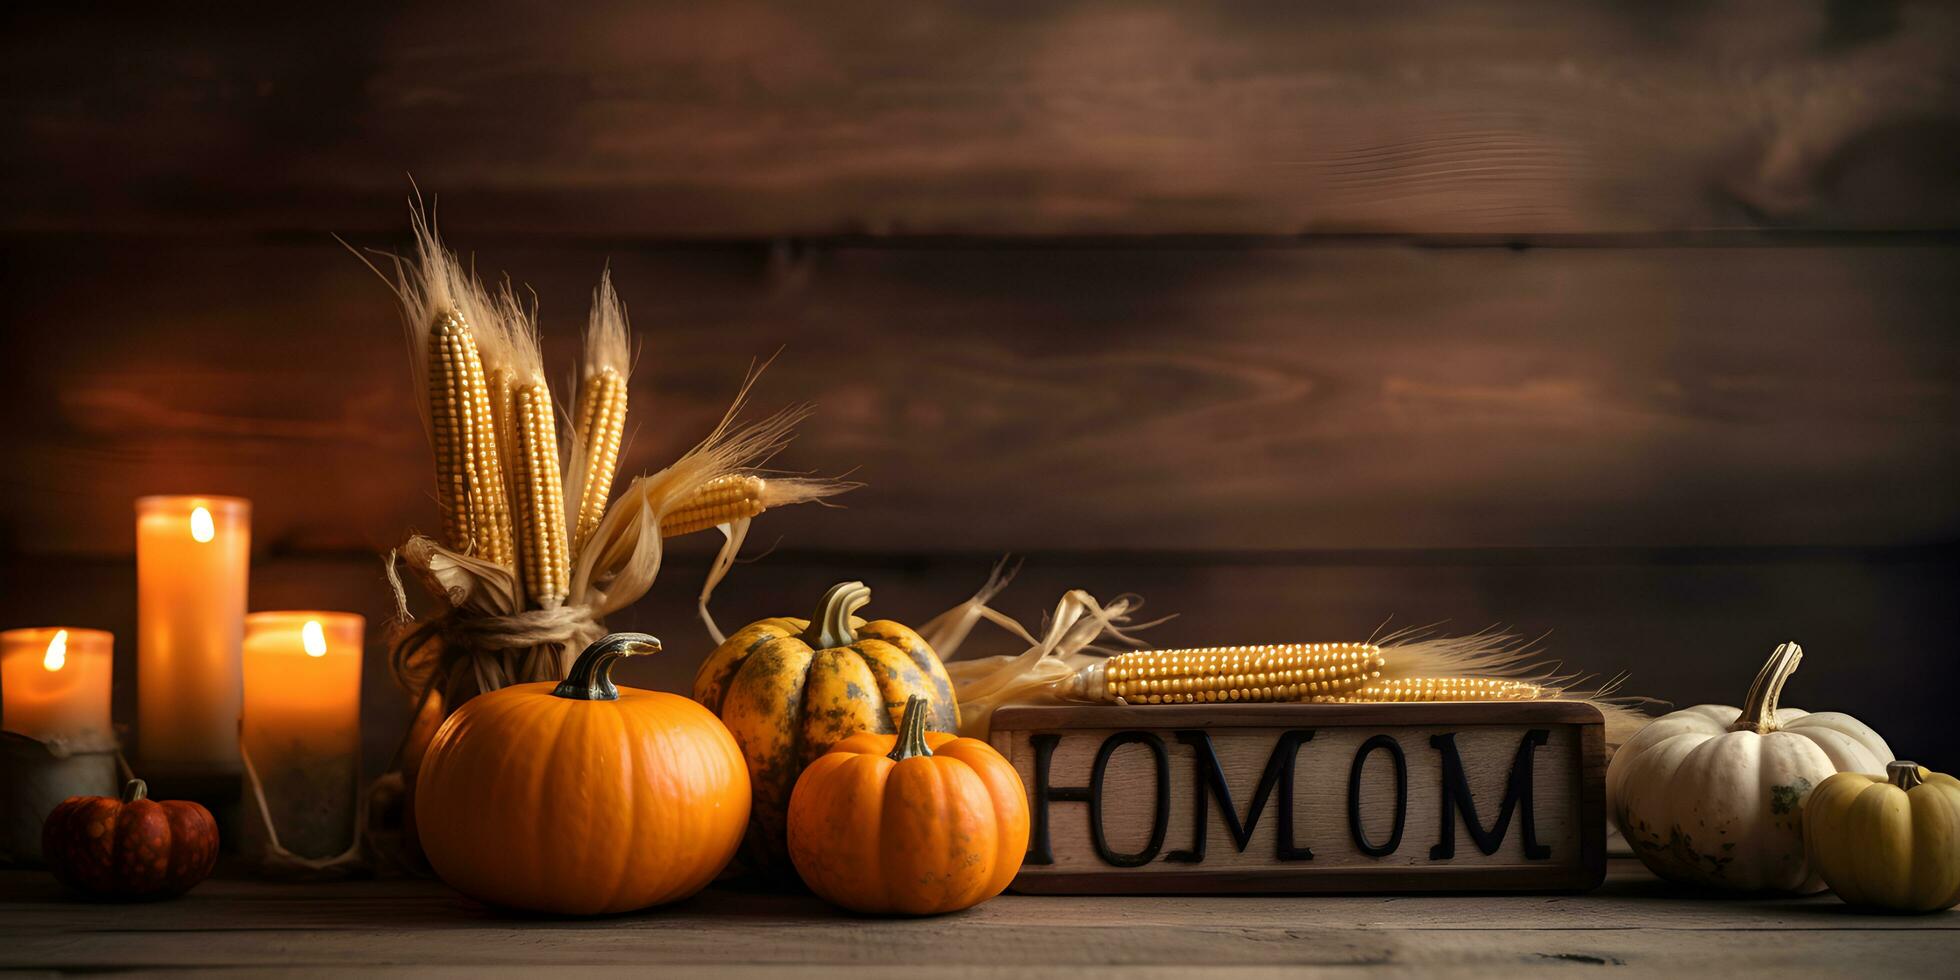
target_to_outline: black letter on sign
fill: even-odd
[[[1105,740],[1094,759],[1090,786],[1050,786],[1051,758],[1062,736],[1046,733],[1029,737],[1034,751],[1034,785],[1030,794],[1030,848],[1025,863],[1033,865],[1054,864],[1047,805],[1052,801],[1083,802],[1089,803],[1089,827],[1095,851],[1105,863],[1119,867],[1136,867],[1153,860],[1163,844],[1168,824],[1169,768],[1166,747],[1160,738],[1148,732],[1119,732]],[[1102,804],[1107,766],[1116,749],[1131,743],[1144,743],[1153,753],[1156,771],[1156,799],[1152,835],[1145,849],[1134,854],[1120,854],[1110,851],[1103,831]]]
[[[1051,758],[1062,736],[1054,734],[1037,734],[1030,737],[1030,743],[1034,751],[1034,785],[1030,795],[1031,827],[1029,852],[1025,863],[1032,865],[1052,865],[1054,861],[1051,844],[1048,815],[1050,801],[1090,802],[1092,796],[1088,787],[1050,787]]]
[[[1480,825],[1453,733],[1432,735],[1430,741],[1443,755],[1440,841],[1430,849],[1431,861],[1454,857],[1454,809],[1459,805],[1464,813],[1466,828],[1481,853],[1493,855],[1500,846],[1515,808],[1522,804],[1522,830],[1525,858],[1535,860],[1550,859],[1550,849],[1537,842],[1532,802],[1533,748],[1548,743],[1547,730],[1533,729],[1525,733],[1518,749],[1498,816],[1492,829],[1487,832]]]
[[[1117,732],[1105,740],[1094,759],[1089,790],[1089,825],[1094,849],[1102,862],[1115,867],[1137,867],[1148,863],[1156,858],[1164,842],[1168,827],[1170,790],[1168,757],[1165,744],[1156,734],[1140,731]],[[1154,757],[1156,785],[1152,833],[1144,849],[1130,854],[1115,853],[1109,848],[1104,831],[1102,814],[1106,768],[1116,749],[1131,743],[1140,743],[1146,746]]]
[[[1313,737],[1313,730],[1288,730],[1279,737],[1259,780],[1244,823],[1240,823],[1227,781],[1208,734],[1202,731],[1180,731],[1175,734],[1179,742],[1192,747],[1194,756],[1194,840],[1192,849],[1171,852],[1166,859],[1173,862],[1196,863],[1204,860],[1208,833],[1208,798],[1215,794],[1232,839],[1240,853],[1247,848],[1260,815],[1276,786],[1279,790],[1279,823],[1276,841],[1277,859],[1283,861],[1312,860],[1310,849],[1294,845],[1293,808],[1294,776],[1299,748]]]
[[[1371,737],[1361,745],[1352,763],[1348,783],[1348,819],[1353,841],[1362,853],[1371,857],[1382,857],[1392,853],[1399,847],[1405,826],[1408,797],[1408,774],[1405,754],[1396,739],[1384,734]],[[1377,749],[1388,749],[1394,767],[1396,786],[1395,816],[1392,831],[1386,844],[1377,847],[1368,838],[1361,822],[1360,791],[1364,765],[1370,753]]]

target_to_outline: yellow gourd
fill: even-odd
[[[1884,776],[1842,772],[1821,782],[1806,801],[1803,814],[1806,849],[1812,867],[1843,900],[1853,905],[1907,912],[1933,912],[1960,905],[1960,781],[1950,775],[1931,772],[1908,760],[1889,763]]]
[[[774,618],[758,621],[728,637],[701,666],[694,681],[693,698],[717,714],[733,734],[747,762],[754,797],[743,857],[753,871],[792,874],[787,842],[787,816],[793,787],[804,768],[839,742],[862,731],[893,735],[912,694],[925,698],[927,730],[957,734],[960,714],[947,672],[928,643],[910,628],[889,620],[865,621],[853,614],[869,602],[870,589],[860,582],[844,582],[829,589],[812,619]]]

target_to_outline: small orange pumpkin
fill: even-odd
[[[644,634],[612,634],[586,648],[562,683],[517,684],[469,700],[444,722],[430,743],[416,788],[416,818],[422,847],[438,875],[455,889],[490,904],[560,914],[616,914],[677,900],[704,888],[736,853],[747,825],[751,790],[741,750],[728,730],[705,708],[679,695],[613,686],[609,673],[618,657],[658,652],[660,641]]]
[[[1020,870],[1029,838],[1029,812],[1023,783],[1009,762],[984,741],[925,731],[929,703],[916,694],[908,699],[898,735],[862,732],[845,739],[812,763],[796,783],[789,806],[788,845],[793,863],[807,886],[826,900],[855,911],[879,914],[930,915],[968,908],[1001,893]]]
[[[126,783],[121,797],[71,796],[52,810],[43,825],[42,851],[49,868],[61,882],[92,897],[122,900],[160,899],[180,895],[208,877],[216,862],[220,837],[211,813],[195,802],[149,800],[145,781],[133,778]]]

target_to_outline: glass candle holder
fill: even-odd
[[[247,787],[242,828],[247,856],[266,855],[271,844],[301,858],[318,859],[337,856],[353,845],[358,793],[360,743],[359,714],[365,619],[353,613],[322,611],[255,612],[246,617],[243,656],[244,705],[240,735],[257,788]]]
[[[137,499],[138,639],[138,706],[136,736],[142,770],[149,779],[235,777],[239,771],[237,728],[241,694],[241,648],[249,578],[250,502],[239,498],[210,496],[150,496]]]

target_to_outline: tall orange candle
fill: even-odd
[[[153,496],[137,499],[138,633],[138,696],[137,741],[144,770],[169,776],[232,775],[239,771],[237,730],[241,697],[241,653],[249,574],[250,502],[239,498],[210,496]]]
[[[242,738],[280,846],[302,857],[321,858],[338,854],[352,844],[358,785],[360,684],[365,619],[353,613],[318,611],[257,612],[246,617]]]
[[[80,743],[102,742],[112,737],[110,709],[113,635],[105,631],[72,627],[49,627],[10,630],[0,633],[0,728],[44,740],[57,739]]]

